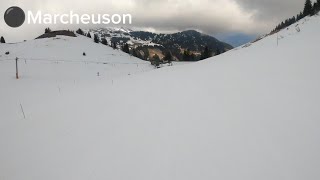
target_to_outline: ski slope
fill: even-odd
[[[84,63],[54,62],[70,55],[74,50],[61,48],[55,59],[46,65],[38,65],[36,61],[21,65],[21,80],[14,80],[14,63],[1,56],[0,67],[0,179],[13,180],[100,179],[129,180],[210,180],[214,179],[229,180],[318,180],[320,176],[320,130],[320,93],[319,48],[320,16],[315,16],[302,20],[277,34],[271,35],[255,43],[244,46],[204,61],[187,65],[168,67],[150,71],[149,66],[122,54],[114,55],[119,61],[140,63],[135,68],[131,67],[126,71],[120,67],[113,71],[105,63],[93,67]],[[43,40],[42,44],[33,41],[37,46],[21,46],[30,48],[21,55],[31,58],[47,58],[46,46],[57,46]],[[85,61],[114,62],[109,55],[118,51],[108,50],[92,56],[97,58],[85,57]],[[0,45],[1,54],[9,48],[12,52],[20,48],[14,45]],[[74,52],[78,58],[72,59],[82,62],[82,53]],[[96,44],[87,54],[95,54]],[[44,51],[33,53],[31,48],[37,48]],[[96,71],[101,71],[101,76],[96,75]],[[14,58],[18,51],[8,58]],[[124,74],[118,75],[123,70]]]

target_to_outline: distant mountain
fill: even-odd
[[[226,43],[222,42],[215,38],[211,36],[192,30],[185,31],[171,34],[159,34],[150,32],[142,31],[134,31],[130,29],[126,28],[102,28],[100,29],[93,29],[88,31],[92,33],[98,34],[101,39],[103,38],[107,39],[108,43],[111,44],[111,42],[116,43],[120,46],[125,43],[129,44],[131,49],[136,49],[142,54],[141,58],[146,60],[152,57],[157,54],[161,59],[167,51],[171,51],[176,60],[182,61],[184,60],[183,55],[184,51],[187,50],[195,55],[195,60],[198,60],[202,51],[207,45],[214,55],[218,52],[225,52],[232,49],[233,47]]]
[[[234,33],[232,34],[227,34],[217,35],[217,39],[218,39],[231,45],[234,47],[237,47],[243,45],[252,41],[256,39],[258,37],[254,35],[250,35],[239,33]]]

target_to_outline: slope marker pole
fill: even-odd
[[[26,117],[21,103],[20,102],[20,107],[23,115],[24,117],[25,120],[26,118]]]
[[[19,79],[18,68],[18,58],[16,56],[16,79]]]

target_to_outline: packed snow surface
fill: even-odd
[[[86,180],[90,179],[137,180],[320,180],[320,73],[319,46],[320,18],[317,16],[301,20],[287,29],[256,42],[201,62],[153,70],[149,64],[104,46],[91,43],[83,37],[37,40],[16,44],[0,44],[0,179],[9,180]],[[15,80],[15,57],[19,57],[20,79]],[[10,51],[10,55],[5,55],[5,51]],[[87,56],[83,57],[82,52],[86,52]]]

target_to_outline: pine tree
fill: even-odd
[[[297,15],[296,21],[298,21],[302,19],[303,17],[303,13],[301,11],[300,14]]]
[[[150,55],[148,48],[144,48],[143,51],[144,56],[143,57],[144,60],[148,60]]]
[[[306,0],[303,13],[304,17],[308,16],[312,14],[312,9],[313,9],[311,0]]]
[[[117,49],[117,43],[116,42],[112,42],[112,47],[113,49]]]
[[[104,45],[108,45],[107,39],[106,38],[102,38],[102,42],[100,42]]]
[[[132,56],[136,57],[140,59],[144,59],[141,53],[140,52],[139,48],[141,47],[136,47],[138,48],[132,49]]]
[[[132,49],[132,51],[131,55],[135,57],[137,57],[138,56],[137,51],[136,49]]]
[[[6,42],[3,36],[1,36],[0,43],[6,43]]]
[[[152,64],[157,68],[161,67],[160,66],[160,59],[158,55],[156,54],[155,54],[152,59],[151,64]]]
[[[164,58],[162,59],[165,61],[166,61],[171,65],[173,60],[173,56],[171,52],[169,51],[168,50],[165,54]]]
[[[90,33],[89,31],[87,34],[88,39],[89,38],[93,38],[92,37]]]
[[[85,35],[84,34],[83,30],[79,28],[76,32],[77,33],[81,35]]]
[[[216,56],[221,54],[221,52],[219,48],[217,48],[215,55]]]
[[[49,27],[45,29],[45,33],[49,33],[52,32],[50,28]]]
[[[122,48],[122,51],[128,54],[130,54],[130,52],[129,45],[126,43],[125,43]]]
[[[99,36],[96,34],[94,34],[94,41],[95,43],[99,43],[100,41]]]
[[[210,57],[212,57],[212,53],[209,48],[207,45],[201,55],[200,60],[202,60],[206,59]]]
[[[136,57],[143,60],[144,59],[139,49],[139,47],[138,47],[134,49],[132,49],[132,56]]]
[[[314,6],[314,14],[318,13],[320,10],[320,0],[317,0],[317,1]]]
[[[190,57],[191,61],[196,61],[196,55],[193,53],[191,53]]]
[[[189,61],[190,52],[188,50],[184,50],[183,57],[184,62],[185,61]]]
[[[313,5],[311,0],[306,0],[305,3],[303,12],[300,12],[300,13],[295,16],[297,17],[290,18],[286,20],[287,21],[280,23],[273,31],[272,29],[271,33],[279,32],[278,31],[287,27],[298,21],[307,16],[316,14],[317,13],[320,11],[320,0],[317,0]]]

